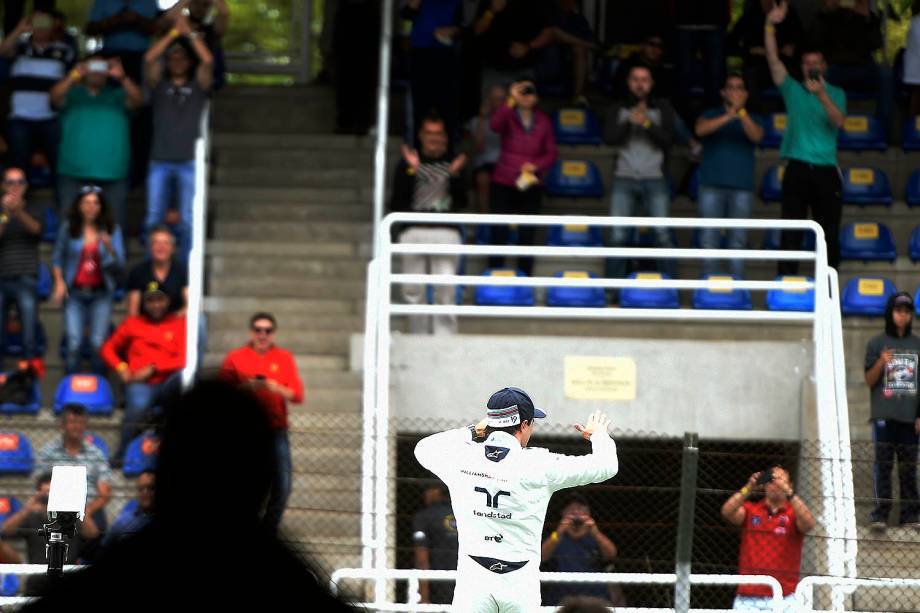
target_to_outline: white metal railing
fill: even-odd
[[[460,316],[576,319],[780,322],[811,323],[818,418],[818,438],[830,456],[830,467],[821,477],[822,497],[833,502],[824,508],[821,520],[827,531],[826,567],[830,576],[854,576],[856,555],[855,518],[844,368],[837,273],[828,267],[825,240],[821,227],[812,221],[740,219],[623,218],[580,216],[541,216],[393,213],[382,220],[375,234],[376,256],[369,265],[364,347],[364,438],[362,450],[362,566],[376,572],[376,604],[383,604],[387,571],[390,459],[388,453],[391,316],[452,314]],[[552,287],[719,289],[765,291],[772,289],[815,289],[815,309],[811,312],[740,311],[672,309],[576,308],[534,306],[410,305],[392,303],[392,285],[418,282],[437,285],[491,285]],[[783,251],[617,247],[570,247],[483,245],[394,244],[391,237],[394,224],[521,225],[581,225],[599,227],[734,228],[807,231],[815,233],[815,251]],[[616,279],[576,279],[561,277],[483,277],[456,275],[409,275],[393,273],[393,256],[412,253],[466,256],[521,255],[540,257],[590,258],[696,259],[711,258],[762,261],[802,261],[814,264],[814,282]]]
[[[0,564],[0,575],[15,575],[19,576],[34,575],[44,575],[47,571],[47,564]],[[0,597],[0,607],[25,604],[35,599],[31,597]],[[75,565],[65,565],[63,569],[66,572],[71,572],[85,567]]]
[[[905,610],[914,610],[920,600],[920,579],[898,578],[866,578],[844,577],[810,576],[801,580],[796,588],[795,597],[798,606],[804,609],[817,611],[814,607],[814,587],[823,585],[830,586],[831,590],[832,611],[842,611],[842,598],[859,587],[884,588],[888,589],[905,588],[918,588],[918,596],[912,601],[902,603]]]
[[[330,589],[337,595],[340,581],[351,579],[369,579],[406,580],[408,584],[408,603],[362,603],[358,605],[381,611],[403,611],[436,612],[451,611],[450,605],[420,604],[419,581],[456,581],[457,571],[449,570],[388,569],[381,571],[359,568],[350,568],[334,570],[330,578]],[[615,584],[668,585],[677,583],[677,575],[673,573],[595,573],[539,572],[539,580],[543,582],[582,584]],[[770,588],[772,605],[776,613],[783,611],[784,605],[782,587],[776,578],[766,575],[689,574],[689,582],[694,585],[763,585]],[[616,607],[616,613],[663,611],[674,612],[673,608],[652,609],[648,608]],[[541,607],[540,611],[557,611],[557,606]]]
[[[184,389],[190,386],[197,370],[200,357],[198,351],[204,281],[204,258],[206,235],[209,178],[210,118],[210,104],[207,104],[202,115],[198,138],[195,145],[195,190],[193,204],[192,219],[188,221],[192,232],[191,243],[188,265],[188,296],[186,330],[186,365],[182,372],[182,382]]]

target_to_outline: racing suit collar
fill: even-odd
[[[502,446],[507,446],[513,448],[521,448],[520,441],[514,436],[502,431],[491,432],[485,443]]]

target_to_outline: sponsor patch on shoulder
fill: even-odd
[[[494,462],[499,462],[506,457],[510,450],[509,448],[486,445],[484,447],[485,457]]]

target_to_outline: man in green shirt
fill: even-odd
[[[130,124],[130,112],[143,104],[143,92],[125,73],[118,58],[105,59],[96,54],[76,66],[70,74],[53,86],[50,92],[52,104],[60,110],[61,130],[57,173],[59,209],[67,211],[88,184],[100,187],[114,210],[117,224],[125,228],[129,164],[131,157]],[[118,85],[110,84],[110,79]]]
[[[827,66],[821,51],[805,50],[802,54],[802,82],[795,81],[788,73],[778,54],[775,27],[785,19],[788,9],[787,1],[781,1],[768,13],[765,25],[764,41],[772,79],[779,88],[787,108],[787,124],[779,155],[786,161],[782,187],[782,218],[787,219],[807,219],[809,206],[812,216],[824,229],[829,265],[836,268],[839,263],[839,229],[842,211],[840,172],[837,165],[837,132],[844,122],[846,111],[846,96],[841,89],[827,83],[824,78]],[[782,249],[796,250],[801,247],[802,231],[784,231],[782,237]],[[779,262],[779,275],[798,274],[798,262]]]

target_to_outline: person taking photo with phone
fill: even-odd
[[[807,219],[810,206],[812,218],[823,228],[827,245],[828,264],[836,269],[840,264],[839,242],[839,230],[842,212],[840,172],[837,159],[837,132],[844,122],[846,111],[846,96],[843,90],[826,82],[827,65],[821,50],[804,48],[801,55],[802,83],[798,82],[790,76],[779,55],[775,28],[787,18],[788,6],[784,0],[772,7],[767,16],[764,28],[764,42],[772,80],[779,89],[787,110],[787,123],[780,150],[780,156],[786,165],[782,183],[782,219]],[[802,243],[802,231],[783,231],[781,247],[786,250],[799,250]],[[780,275],[793,275],[798,273],[798,261],[779,262],[778,271]]]
[[[796,493],[788,471],[780,466],[776,465],[750,476],[745,485],[731,495],[721,508],[721,515],[729,523],[742,529],[737,572],[742,575],[768,575],[777,579],[781,585],[787,612],[793,610],[795,589],[799,581],[802,547],[805,535],[815,527],[816,520],[802,498]],[[738,585],[733,609],[745,611],[772,611],[772,591],[767,585]],[[752,500],[755,495],[763,496]]]

